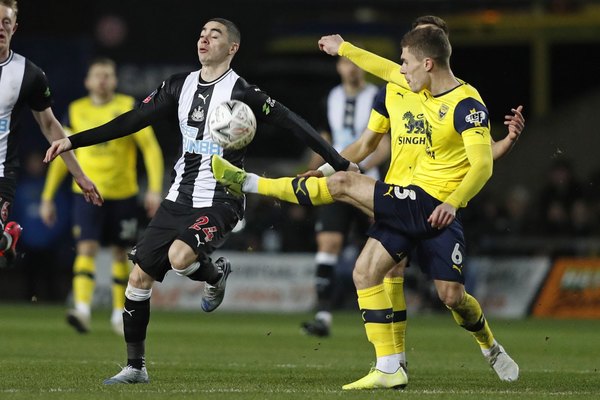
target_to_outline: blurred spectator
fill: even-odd
[[[563,159],[557,159],[551,166],[547,174],[547,182],[540,192],[539,201],[539,209],[541,213],[541,234],[556,236],[566,234],[572,234],[572,223],[571,218],[572,210],[576,202],[582,199],[582,189],[580,184],[575,178],[570,161]]]
[[[531,208],[531,194],[528,188],[522,185],[518,185],[509,190],[505,198],[499,214],[495,220],[496,233],[505,234],[529,234],[535,231],[537,225],[536,218]]]

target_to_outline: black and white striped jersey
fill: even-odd
[[[331,135],[332,141],[332,145],[337,151],[341,151],[359,138],[364,130],[367,128],[372,106],[379,89],[373,84],[367,83],[362,90],[354,96],[348,96],[341,84],[331,89],[327,97],[325,115],[326,113],[326,129]],[[379,180],[379,173],[376,167],[364,172],[368,175]]]
[[[9,57],[4,62],[0,63],[0,177],[15,178],[18,167],[19,122],[24,107],[26,106],[36,111],[42,111],[51,106],[51,95],[47,79],[43,71],[29,60],[10,50]]]
[[[224,101],[232,99],[239,100],[247,104],[253,111],[259,124],[264,122],[283,128],[282,135],[290,131],[301,138],[335,168],[342,171],[348,167],[348,161],[343,158],[320,137],[316,130],[303,119],[254,85],[249,84],[231,68],[215,81],[206,82],[201,79],[200,70],[171,76],[143,101],[137,109],[129,112],[102,126],[70,137],[73,148],[91,145],[132,133],[139,129],[160,119],[166,119],[172,122],[172,134],[181,136],[181,153],[173,168],[171,186],[165,199],[196,208],[212,206],[215,201],[242,205],[242,200],[229,194],[227,190],[215,180],[211,170],[210,158],[214,154],[219,154],[235,165],[243,167],[246,150],[225,150],[211,140],[207,125],[208,116],[215,107]]]

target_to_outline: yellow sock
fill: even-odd
[[[407,324],[406,305],[406,301],[404,296],[403,285],[404,281],[403,277],[396,277],[390,278],[386,277],[384,280],[384,289],[391,302],[394,314],[392,326],[394,341],[395,353],[401,353],[405,352],[405,337]]]
[[[494,338],[490,328],[484,316],[480,305],[474,297],[465,292],[463,299],[460,305],[451,310],[453,317],[458,324],[472,334],[482,349],[489,349],[493,346]]]
[[[384,290],[383,284],[382,284],[365,289],[357,290],[358,298],[358,303],[363,319],[368,340],[374,345],[377,358],[395,354],[394,341],[392,327],[393,314],[391,302]]]
[[[95,286],[95,262],[93,257],[81,255],[77,255],[74,264],[74,273],[73,284],[74,300],[75,304],[81,303],[91,305]]]
[[[326,178],[307,177],[299,177],[291,178],[287,177],[272,179],[270,178],[258,177],[258,193],[292,203],[304,205],[315,205],[330,204],[334,202],[332,197],[327,187]]]
[[[113,309],[121,309],[124,307],[125,299],[125,292],[128,281],[129,271],[129,267],[127,262],[121,262],[115,261],[112,265],[112,289]]]

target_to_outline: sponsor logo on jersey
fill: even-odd
[[[149,103],[156,94],[158,91],[157,89],[155,90],[145,98],[142,102],[145,104]],[[164,86],[164,83],[163,84]]]
[[[183,151],[189,153],[207,155],[212,155],[216,154],[221,155],[223,150],[218,144],[209,140],[192,140],[184,136],[182,145],[183,147]]]
[[[0,134],[8,132],[10,124],[10,119],[8,118],[0,118]]]
[[[465,121],[475,126],[480,126],[485,123],[486,117],[486,113],[482,111],[479,111],[475,109],[471,109],[470,114],[465,117]]]

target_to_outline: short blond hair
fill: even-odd
[[[7,8],[11,8],[14,12],[16,16],[18,12],[18,9],[17,0],[0,0],[0,5],[3,5],[7,7]]]

